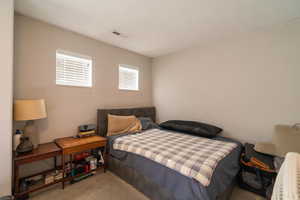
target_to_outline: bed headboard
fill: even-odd
[[[107,118],[108,114],[119,115],[126,116],[130,115],[134,115],[137,117],[147,117],[151,118],[155,123],[156,119],[156,114],[155,107],[141,107],[139,108],[131,108],[111,109],[98,109],[97,112],[97,131],[98,135],[105,137],[106,137],[107,132],[107,128],[108,120]]]

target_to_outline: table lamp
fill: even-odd
[[[42,119],[47,117],[46,108],[44,99],[32,99],[28,100],[15,100],[14,105],[14,120],[17,121],[26,121],[26,123],[24,129],[24,135],[21,139],[21,142],[17,149],[18,152],[26,152],[31,151],[38,146],[39,142],[39,136],[34,125],[34,120]],[[27,145],[24,145],[24,142],[27,142]],[[23,146],[20,146],[22,143],[23,141]],[[30,137],[31,141],[29,139]],[[31,143],[31,148],[30,146]]]

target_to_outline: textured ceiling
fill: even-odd
[[[16,11],[26,16],[29,16],[90,37],[120,47],[151,57],[156,57],[180,50],[192,46],[204,44],[240,34],[275,25],[285,23],[289,21],[300,17],[300,0],[16,0]],[[119,37],[112,34],[115,29],[124,35]]]

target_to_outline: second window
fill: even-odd
[[[138,91],[139,89],[139,72],[138,67],[131,66],[122,64],[120,64],[119,67],[119,89],[122,90],[129,90]]]

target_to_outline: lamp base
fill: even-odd
[[[26,124],[24,128],[24,132],[25,136],[29,137],[29,141],[30,140],[34,147],[35,148],[37,148],[39,144],[39,134],[37,133],[37,129],[34,124],[34,121],[32,120],[30,120],[26,122]]]

